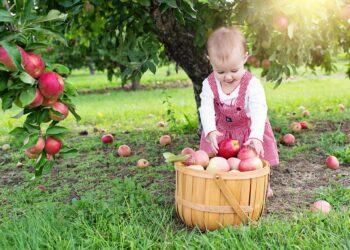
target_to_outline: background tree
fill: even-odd
[[[299,66],[305,65],[313,70],[319,66],[328,73],[336,70],[334,63],[337,54],[341,49],[347,53],[349,52],[349,24],[347,20],[350,18],[349,2],[340,0],[332,1],[280,1],[274,0],[264,1],[254,0],[248,1],[200,0],[196,1],[186,0],[159,0],[107,1],[92,0],[88,1],[64,1],[65,6],[60,2],[55,3],[59,8],[68,7],[76,10],[75,15],[70,16],[67,36],[94,51],[104,51],[108,53],[100,58],[110,57],[110,59],[98,64],[101,69],[107,69],[109,76],[119,71],[122,79],[139,78],[148,69],[155,73],[162,51],[184,69],[192,81],[197,105],[200,103],[199,95],[201,91],[202,81],[212,71],[205,54],[205,41],[212,30],[221,25],[239,25],[246,35],[248,40],[251,57],[249,61],[250,66],[263,67],[262,76],[271,81],[276,81],[278,86],[284,77],[288,77],[295,72]],[[119,70],[115,70],[120,65]]]

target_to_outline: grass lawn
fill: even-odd
[[[288,132],[290,121],[304,119],[314,125],[312,129],[296,134],[297,143],[291,147],[279,145],[281,164],[272,175],[272,186],[275,191],[275,197],[267,202],[267,209],[258,226],[251,225],[227,228],[207,233],[187,229],[175,214],[174,202],[175,175],[173,166],[164,163],[162,153],[166,151],[177,153],[186,146],[198,148],[199,140],[196,134],[197,122],[196,110],[192,88],[178,88],[130,92],[119,91],[102,94],[81,95],[75,99],[78,113],[83,117],[78,125],[71,116],[61,124],[73,130],[66,138],[66,144],[79,150],[75,155],[56,158],[57,164],[42,177],[32,180],[33,163],[24,157],[21,147],[21,141],[8,137],[7,133],[22,122],[10,118],[19,110],[13,110],[5,113],[0,121],[0,145],[10,142],[10,151],[0,151],[0,249],[215,249],[350,249],[350,179],[349,175],[350,156],[350,91],[348,79],[329,78],[286,82],[274,91],[272,83],[264,84],[269,106],[269,116],[273,127],[280,127],[282,131],[275,134],[277,138]],[[327,216],[309,213],[309,204],[316,199],[325,199],[332,204],[334,210]],[[336,154],[341,161],[341,168],[334,171],[324,168],[325,155]],[[116,148],[123,144],[129,144],[133,152],[132,156],[125,158],[116,156]],[[101,145],[101,128],[115,136],[115,141],[110,145]],[[162,147],[158,142],[160,136],[166,133],[172,135],[173,143]],[[136,161],[143,157],[150,161],[151,167],[142,170],[136,167]],[[157,129],[157,121],[169,119],[168,110],[176,121],[170,122],[165,128]],[[303,118],[298,107],[303,106],[311,112],[311,117]],[[84,88],[87,78],[76,75],[75,80],[82,83],[79,87]],[[347,108],[345,112],[340,112],[338,106],[342,102]],[[42,184],[48,189],[44,192],[34,188]],[[17,162],[23,162],[23,166],[16,166]]]

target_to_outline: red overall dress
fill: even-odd
[[[252,77],[251,73],[247,71],[243,76],[240,82],[238,96],[234,105],[225,105],[220,102],[218,90],[213,73],[208,76],[208,81],[214,95],[214,105],[216,117],[216,126],[217,130],[224,134],[218,138],[218,142],[225,138],[231,138],[239,141],[241,147],[248,139],[251,131],[250,129],[251,121],[245,111],[245,99],[247,88]],[[276,141],[274,136],[268,118],[265,123],[265,129],[263,137],[264,159],[268,161],[271,166],[279,165],[279,159]],[[202,132],[200,144],[200,148],[208,153],[212,153],[213,151],[211,144],[207,142],[203,130]]]

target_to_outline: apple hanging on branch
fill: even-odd
[[[14,104],[23,109],[13,118],[19,118],[26,115],[23,127],[17,127],[9,133],[19,138],[25,137],[25,143],[23,147],[24,153],[31,159],[36,160],[35,169],[36,167],[35,176],[41,175],[44,168],[52,166],[54,162],[50,158],[60,152],[60,154],[67,153],[74,151],[65,147],[63,151],[63,137],[69,130],[56,124],[65,119],[71,112],[77,120],[81,119],[75,111],[75,107],[71,100],[77,93],[73,86],[59,74],[66,75],[70,70],[63,65],[57,64],[45,66],[44,60],[37,54],[33,52],[29,52],[17,45],[5,42],[0,42],[0,75],[1,79],[0,90],[0,97],[2,101],[2,110],[5,111],[12,108]],[[51,122],[45,132],[41,130],[41,124]]]

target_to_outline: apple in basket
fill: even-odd
[[[263,164],[262,160],[258,157],[254,156],[246,159],[241,160],[238,167],[238,170],[242,172],[251,171],[263,168]]]
[[[225,158],[221,157],[215,157],[211,159],[210,158],[209,164],[206,170],[213,172],[227,172],[231,170],[230,166],[228,162]]]
[[[230,166],[231,171],[232,170],[237,170],[240,162],[241,160],[237,158],[233,157],[230,157],[232,158],[227,159],[228,162]]]
[[[257,157],[257,154],[254,148],[247,146],[249,147],[243,147],[238,153],[237,158],[241,160],[247,159],[253,157]]]
[[[228,158],[236,156],[240,149],[240,145],[238,140],[228,138],[226,139],[221,140],[218,145],[219,148],[217,156],[222,157],[228,159]]]
[[[204,167],[200,165],[191,165],[189,166],[188,167],[188,168],[196,170],[204,170]]]
[[[209,157],[207,153],[205,151],[201,150],[197,150],[197,151],[192,152],[185,161],[185,165],[189,166],[192,165],[200,165],[204,167],[208,166],[209,162]]]

